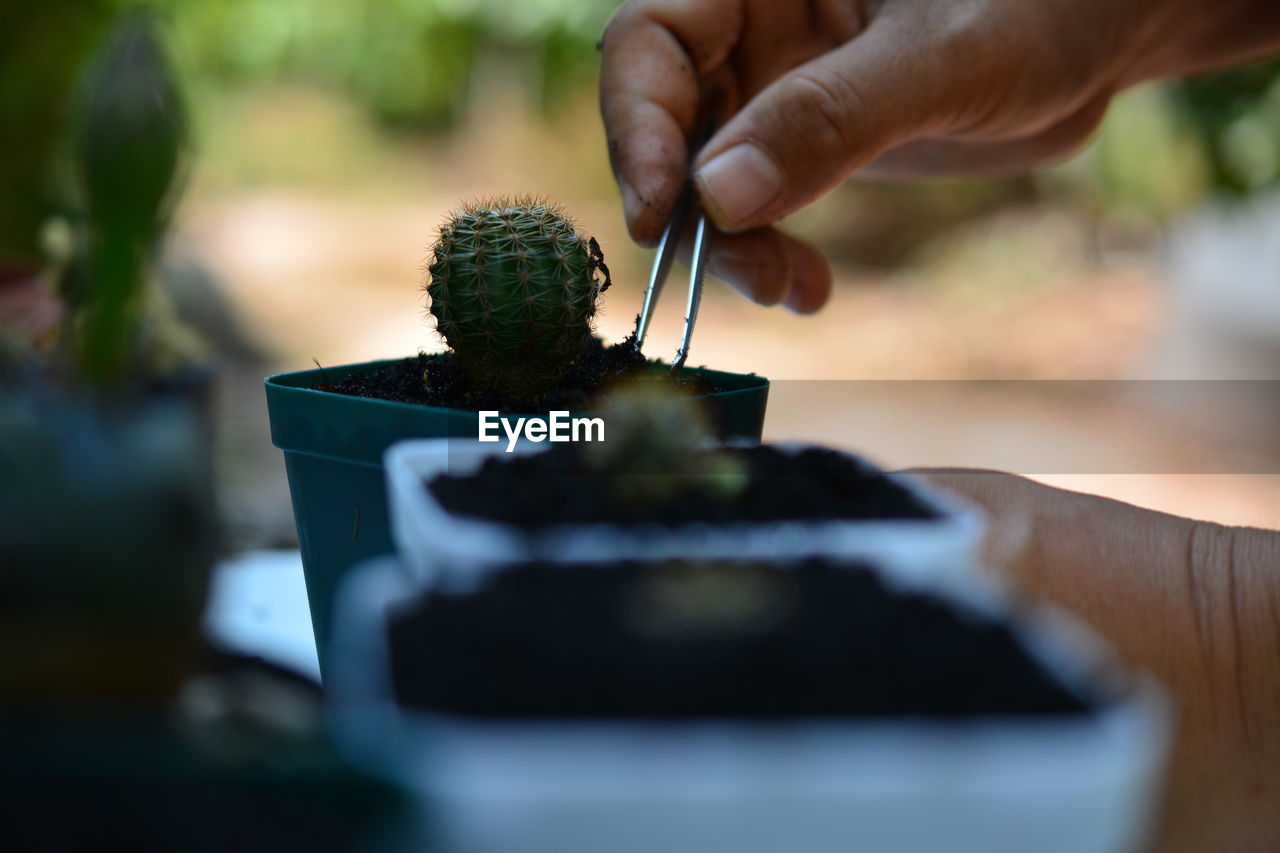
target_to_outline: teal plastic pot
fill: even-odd
[[[313,385],[338,382],[357,373],[371,373],[401,360],[395,359],[279,374],[265,380],[273,444],[284,452],[314,631],[323,673],[334,592],[349,568],[366,559],[394,552],[389,526],[382,461],[384,452],[392,443],[409,438],[477,437],[478,419],[476,412],[378,400],[314,390]],[[706,396],[709,416],[720,439],[760,440],[770,384],[764,377],[690,367],[684,373],[700,376],[721,390]]]

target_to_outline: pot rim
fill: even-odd
[[[693,522],[675,527],[659,525],[564,524],[529,533],[498,521],[457,514],[442,505],[426,484],[433,476],[450,471],[468,473],[489,458],[507,456],[502,443],[481,443],[474,439],[426,439],[400,442],[389,447],[384,458],[393,539],[406,569],[423,583],[434,583],[460,591],[472,590],[487,573],[505,566],[538,561],[567,564],[625,559],[646,560],[683,558],[796,560],[811,556],[859,558],[891,565],[902,583],[927,583],[934,574],[970,574],[976,566],[986,518],[978,507],[894,473],[884,474],[938,516],[932,519],[839,519],[742,522],[721,525]],[[548,445],[519,442],[513,453],[523,455],[546,451]],[[793,455],[816,445],[789,442],[771,445]],[[847,459],[868,470],[879,471],[862,457],[842,452]]]

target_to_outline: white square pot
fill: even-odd
[[[461,853],[731,853],[1123,853],[1141,843],[1149,823],[1170,727],[1162,694],[1146,680],[1123,675],[1089,634],[1055,611],[1021,613],[1013,629],[1033,655],[1071,685],[1103,698],[1095,714],[951,721],[918,719],[750,722],[725,720],[652,723],[641,721],[483,721],[400,709],[393,701],[386,633],[388,612],[423,591],[392,559],[360,568],[341,596],[329,689],[336,737],[352,759],[417,791],[438,830],[439,849]],[[998,591],[975,578],[937,581],[934,589],[961,606],[999,614],[1007,607]]]
[[[870,562],[906,580],[926,582],[936,573],[969,572],[977,562],[985,522],[978,510],[951,497],[891,474],[886,474],[939,516],[935,519],[893,519],[751,522],[717,525],[693,523],[677,527],[654,524],[623,527],[609,524],[561,525],[530,533],[503,523],[454,513],[441,504],[424,484],[440,474],[463,475],[475,472],[488,458],[544,452],[547,446],[523,443],[508,455],[502,445],[466,439],[430,439],[401,442],[388,449],[385,457],[392,535],[405,568],[417,579],[460,590],[471,588],[486,571],[526,562],[578,563],[623,560],[706,559],[795,559],[814,555]],[[808,445],[782,443],[776,448],[797,454]],[[871,471],[875,468],[858,457],[847,457]]]

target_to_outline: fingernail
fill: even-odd
[[[782,193],[783,175],[776,163],[759,147],[750,143],[742,143],[716,156],[698,170],[696,178],[704,206],[712,220],[724,230],[733,230],[746,222]]]
[[[624,217],[629,227],[634,227],[642,212],[642,205],[638,195],[629,183],[619,179],[618,183],[623,203]]]

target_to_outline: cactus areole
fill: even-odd
[[[497,199],[469,205],[453,213],[442,226],[428,267],[429,277],[426,286],[438,330],[453,351],[460,367],[479,387],[521,399],[533,399],[553,389],[585,351],[592,337],[597,296],[611,284],[597,241],[582,236],[562,210],[542,201]]]

